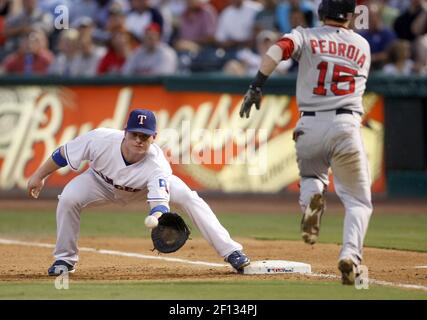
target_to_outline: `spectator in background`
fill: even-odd
[[[124,31],[118,31],[112,34],[110,42],[108,46],[108,50],[104,56],[101,60],[98,66],[97,72],[99,75],[106,74],[120,74],[122,67],[125,63],[128,57],[131,55],[132,51],[130,43],[130,37],[128,33]]]
[[[262,10],[256,14],[255,19],[254,25],[254,29],[255,37],[260,31],[266,30],[279,31],[279,27],[277,19],[277,14],[278,16],[277,10],[278,0],[263,0],[262,2],[264,6]]]
[[[93,32],[93,38],[95,43],[100,44],[106,45],[110,44],[111,39],[112,35],[118,32],[122,32],[126,30],[125,22],[126,20],[126,13],[123,7],[118,3],[113,3],[109,9],[109,14],[108,19],[106,25],[104,29],[96,28]]]
[[[420,0],[420,6],[421,10],[413,22],[411,26],[411,30],[415,37],[421,36],[427,33],[427,0]]]
[[[256,45],[257,51],[255,52],[249,49],[244,49],[238,52],[236,58],[227,62],[223,70],[225,74],[239,76],[255,76],[259,68],[263,56],[272,44],[273,45],[279,38],[279,34],[269,30],[264,30],[259,33],[256,39]],[[282,75],[286,74],[293,63],[291,59],[289,60],[283,61],[278,65],[273,74],[274,75]]]
[[[51,14],[40,10],[37,6],[38,2],[37,0],[22,0],[22,12],[15,16],[8,18],[5,25],[4,32],[7,39],[6,45],[6,50],[10,52],[16,50],[18,47],[18,43],[19,39],[26,36],[34,30],[38,29],[42,30],[48,37],[53,30],[53,18]]]
[[[1,49],[4,45],[6,41],[6,39],[4,31],[5,24],[5,20],[9,13],[11,5],[10,0],[0,0],[0,47]],[[0,62],[2,57],[0,52]]]
[[[79,31],[79,37],[81,38],[88,37],[92,37],[95,27],[95,25],[93,19],[87,16],[83,16],[77,19],[76,19],[72,25],[72,29],[73,27]]]
[[[397,76],[399,75],[403,75],[407,76],[412,74],[414,66],[414,62],[410,59],[411,57],[411,45],[409,41],[405,40],[395,40],[391,45],[388,50],[388,59],[389,63],[384,66],[383,71],[384,73]]]
[[[126,13],[124,9],[120,4],[116,3],[110,7],[109,12],[109,16],[106,25],[105,29],[109,32],[113,33],[121,31],[123,31],[127,28],[125,27],[126,17]]]
[[[74,24],[76,20],[84,16],[90,17],[91,19],[95,19],[98,7],[96,1],[92,0],[73,0],[70,4],[70,24]]]
[[[175,23],[173,14],[168,0],[150,0],[150,2],[151,6],[159,11],[163,19],[162,32],[162,41],[169,43],[173,35],[174,30],[175,26],[174,23]]]
[[[427,25],[421,26],[417,24],[415,26],[414,23],[420,15],[421,16],[420,20],[422,20],[422,15],[426,12],[422,9],[425,5],[426,0],[412,0],[410,5],[406,11],[401,15],[397,18],[394,24],[394,29],[398,37],[398,38],[413,41],[421,34],[427,33]]]
[[[126,11],[129,9],[128,0],[70,0],[70,20],[71,24],[75,24],[76,20],[84,16],[89,17],[94,21],[96,28],[105,29],[109,15],[109,10],[112,5],[119,5]]]
[[[173,42],[182,16],[187,8],[187,0],[151,0],[152,5],[156,8],[158,8],[164,19],[164,23],[163,40],[166,42]]]
[[[397,9],[401,12],[402,12],[408,9],[412,0],[386,0],[390,6]]]
[[[65,22],[65,18],[61,17],[64,13],[63,8],[68,8],[68,13],[70,13],[73,4],[72,0],[40,0],[38,3],[38,7],[41,11],[46,12],[52,15],[53,20],[58,19],[57,21],[63,23]],[[49,42],[49,49],[55,52],[59,40],[59,36],[62,30],[62,29],[54,27],[52,32],[50,33],[48,38]],[[68,23],[70,23],[70,19],[68,19]]]
[[[256,2],[248,0],[230,0],[230,4],[222,11],[219,17],[218,25],[215,36],[218,46],[225,49],[232,49],[236,50],[247,47],[252,47],[254,34],[253,33],[256,15],[263,9],[262,5]]]
[[[427,75],[427,34],[423,36],[418,38],[415,45],[415,49],[416,55],[415,54],[416,64],[415,69],[418,73],[423,75]]]
[[[48,50],[48,45],[46,36],[43,30],[34,30],[29,34],[21,37],[18,51],[7,56],[4,61],[3,68],[4,71],[9,74],[41,75],[46,74],[48,69],[54,58],[53,53]]]
[[[79,53],[73,66],[72,74],[75,76],[96,76],[98,67],[100,61],[105,54],[106,48],[95,45],[93,41],[93,32],[95,28],[95,25],[92,20],[88,17],[84,17],[80,20],[79,20],[76,26],[79,33]]]
[[[150,6],[150,0],[130,0],[131,6],[132,11],[128,15],[125,22],[126,28],[136,39],[141,40],[144,38],[144,33],[148,26],[153,23],[157,24],[160,28],[161,32],[163,31],[163,18],[160,12],[156,9]]]
[[[94,17],[93,18],[95,24],[95,28],[105,29],[110,13],[110,7],[113,5],[120,5],[124,10],[126,6],[127,8],[127,1],[111,0],[96,0],[97,4],[97,9]]]
[[[277,20],[280,32],[283,33],[287,33],[291,32],[292,28],[291,21],[291,14],[293,10],[303,11],[306,20],[309,27],[313,27],[315,23],[315,8],[312,2],[304,0],[289,0],[280,3],[277,8]]]
[[[212,0],[210,1],[212,5],[216,10],[218,14],[220,13],[228,6],[229,2],[228,0]]]
[[[385,27],[391,30],[393,29],[393,25],[395,21],[400,14],[400,10],[398,8],[394,7],[389,3],[392,1],[386,0],[375,0],[370,2],[372,3],[370,4],[377,4],[379,7],[381,12],[382,22]]]
[[[263,7],[261,4],[251,0],[228,0],[229,4],[221,13],[218,19],[217,28],[215,34],[215,40],[213,44],[208,46],[204,46],[200,52],[189,61],[183,60],[180,55],[180,71],[185,73],[187,68],[194,72],[217,72],[221,70],[226,62],[235,58],[238,51],[244,48],[252,48],[254,45],[254,24],[256,14],[261,11]]]
[[[291,28],[293,29],[298,27],[299,26],[300,26],[304,28],[308,27],[307,16],[303,11],[297,8],[295,8],[291,10],[290,15],[290,20]]]
[[[62,31],[59,38],[58,47],[59,52],[56,56],[54,61],[49,68],[48,73],[52,75],[70,76],[74,76],[73,70],[75,70],[75,67],[79,53],[79,32],[75,29],[69,29]]]
[[[395,23],[395,28],[400,38],[412,41],[415,60],[416,60],[415,69],[418,73],[425,74],[427,71],[427,0],[412,0],[408,10],[397,19]]]
[[[165,43],[161,42],[161,26],[155,23],[152,23],[145,29],[143,42],[140,48],[130,56],[123,67],[123,75],[160,75],[173,74],[177,69],[177,56],[174,50],[170,46]]]
[[[163,7],[163,6],[168,8],[168,9],[171,13],[174,19],[179,19],[187,8],[187,0],[152,0],[152,4],[157,8]]]
[[[388,47],[396,38],[395,33],[384,26],[382,22],[381,15],[380,7],[375,4],[369,6],[369,30],[363,30],[360,34],[367,40],[370,45],[371,51],[371,57],[372,61],[371,66],[372,70],[378,70],[382,69],[388,57]]]
[[[48,12],[53,16],[54,16],[60,13],[59,12],[55,12],[57,7],[60,6],[65,6],[71,10],[72,4],[75,0],[40,0],[38,3],[38,8],[42,10],[44,12]]]
[[[215,39],[214,37],[217,25],[217,14],[214,8],[205,0],[187,0],[187,10],[183,13],[178,30],[178,35],[174,45],[175,49],[179,52],[185,52],[198,53],[202,46],[213,44]]]

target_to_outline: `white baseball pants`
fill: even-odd
[[[91,169],[88,170],[71,180],[65,187],[59,199],[56,215],[57,225],[57,236],[56,247],[54,251],[54,256],[56,260],[63,260],[70,264],[74,265],[78,260],[78,248],[77,244],[80,228],[80,216],[82,209],[90,204],[92,205],[103,204],[117,201],[114,197],[113,186],[108,185],[99,179]],[[175,176],[172,176],[169,181],[170,197],[171,204],[176,205],[188,214],[194,224],[200,231],[209,244],[215,249],[220,256],[226,257],[235,250],[242,250],[242,245],[232,240],[226,229],[221,225],[216,216],[206,202],[198,196],[197,192],[191,190],[182,180]],[[145,195],[141,195],[139,200],[145,201]]]

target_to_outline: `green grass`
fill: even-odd
[[[427,215],[406,214],[398,215],[383,215],[379,214],[372,216],[365,243],[365,246],[427,252]],[[254,215],[236,214],[218,214],[219,219],[233,237],[249,237],[258,239],[277,240],[300,240],[299,226],[300,220],[300,215],[296,213],[283,215],[265,214]],[[81,236],[121,237],[148,237],[148,233],[144,225],[145,214],[88,211],[81,216]],[[29,212],[0,210],[0,237],[14,237],[55,236],[56,225],[54,212],[37,211]],[[343,219],[343,215],[336,215],[328,214],[323,217],[321,233],[319,243],[341,243]],[[193,237],[197,237],[201,234],[193,227]]]
[[[16,283],[0,284],[0,299],[121,299],[204,300],[210,299],[217,300],[241,299],[246,300],[253,299],[257,300],[276,299],[376,299],[427,299],[427,293],[420,291],[406,290],[377,286],[371,286],[366,290],[358,290],[353,287],[343,286],[337,282],[301,281],[272,280],[240,281],[178,282],[155,282],[151,281],[129,282],[87,282],[83,283],[70,281],[68,290],[57,290],[54,286],[54,280],[50,282]]]

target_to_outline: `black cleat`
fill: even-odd
[[[63,273],[63,270],[64,272],[66,267],[68,271],[68,273],[73,273],[76,271],[75,270],[74,266],[62,260],[56,260],[48,270],[48,275],[51,276],[58,276]]]
[[[242,251],[238,251],[238,250],[230,254],[225,260],[227,262],[231,264],[233,268],[234,268],[238,271],[242,271],[244,267],[248,266],[250,264],[250,260]]]

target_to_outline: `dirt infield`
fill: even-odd
[[[221,279],[225,280],[240,279],[309,279],[313,281],[337,281],[339,280],[288,274],[274,275],[239,275],[233,272],[231,268],[194,265],[180,262],[171,262],[160,260],[152,260],[101,254],[96,252],[81,252],[79,262],[76,273],[72,275],[72,279],[77,280],[179,280],[192,280],[190,281]],[[332,244],[318,244],[311,246],[295,241],[274,241],[256,240],[245,238],[238,238],[253,261],[258,260],[273,259],[297,261],[311,264],[313,272],[328,275],[339,275],[336,264],[340,246]],[[364,264],[369,267],[369,278],[400,284],[407,284],[427,286],[427,268],[414,268],[427,265],[427,253],[366,248]],[[52,249],[27,246],[0,244],[0,281],[53,280],[45,274],[52,261]],[[82,238],[79,243],[80,247],[85,247],[137,253],[145,255],[159,256],[151,251],[152,245],[148,240],[121,238]],[[179,252],[159,257],[172,257],[195,261],[202,261],[216,263],[224,263],[204,239],[192,239]],[[53,244],[55,239],[49,238],[42,239],[26,239],[26,241],[33,241]]]
[[[71,276],[76,280],[107,280],[111,281],[126,280],[189,280],[193,281],[219,279],[227,280],[240,279],[298,279],[314,281],[340,281],[335,278],[312,277],[286,274],[257,276],[251,275],[237,275],[230,267],[217,267],[196,265],[158,260],[151,260],[120,256],[104,255],[97,252],[81,252],[77,272]],[[340,276],[336,267],[340,246],[335,244],[319,244],[309,246],[299,241],[257,240],[246,238],[237,238],[244,246],[246,253],[254,260],[286,260],[303,262],[311,264],[313,273]],[[377,280],[400,284],[427,286],[427,253],[369,248],[364,249],[364,263],[369,269],[369,277]],[[0,244],[0,281],[10,281],[53,280],[45,275],[52,261],[52,248]],[[214,250],[201,238],[191,240],[177,253],[159,256],[151,251],[153,245],[147,239],[101,237],[91,238],[81,238],[79,243],[80,247],[121,251],[161,257],[172,257],[196,261],[224,263]],[[228,199],[216,199],[215,197],[207,200],[215,212],[280,213],[294,213],[299,211],[297,198],[280,199],[276,197],[252,200],[248,198]],[[426,214],[426,201],[403,200],[385,201],[374,201],[375,208],[374,213],[389,214],[408,212],[414,214]],[[10,201],[1,200],[1,207],[26,210],[29,208],[55,211],[56,201]],[[328,212],[342,212],[342,205],[333,198],[328,203]],[[56,239],[50,238],[25,239],[25,241],[54,244]],[[139,206],[125,208],[128,212],[145,210]],[[103,209],[120,212],[115,205]]]

